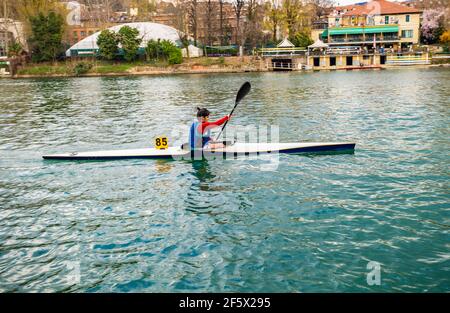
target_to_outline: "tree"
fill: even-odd
[[[124,26],[120,28],[118,34],[118,38],[123,50],[125,60],[129,62],[134,61],[138,53],[139,47],[142,41],[142,38],[139,38],[139,31],[135,28],[133,28],[128,26]]]
[[[31,19],[37,16],[41,13],[46,16],[47,16],[49,12],[54,12],[64,17],[68,14],[67,10],[64,4],[57,0],[7,0],[12,3],[10,11],[12,11],[13,16],[19,20],[23,22],[24,30],[27,36],[31,35],[32,31]]]
[[[258,3],[258,0],[248,0],[246,10],[246,18],[245,29],[244,31],[246,44],[247,44],[253,48],[259,43],[263,40],[262,24],[264,17],[264,7]]]
[[[288,31],[288,37],[293,38],[298,30],[299,22],[303,8],[303,6],[301,0],[284,0],[283,5],[283,12],[284,18]]]
[[[152,39],[147,42],[146,51],[146,55],[147,61],[153,60],[157,60],[160,58],[161,52],[160,46],[160,42],[159,40],[157,41]]]
[[[181,51],[178,47],[168,40],[164,40],[162,41],[161,42],[161,50],[163,55],[164,55],[167,60],[169,64],[181,64],[182,62],[182,55]]]
[[[205,15],[206,31],[207,32],[206,37],[206,41],[209,46],[211,46],[213,42],[214,38],[214,22],[216,7],[215,3],[211,0],[207,0],[206,3]]]
[[[240,32],[241,32],[240,26],[240,22],[243,6],[244,8],[245,0],[233,0],[233,8],[235,12],[236,20],[236,44],[241,45],[241,36]]]
[[[180,49],[169,40],[162,40],[162,41],[158,39],[158,41],[152,40],[149,41],[146,48],[147,60],[162,60],[160,59],[166,60],[170,64],[178,64],[182,63],[182,54]]]
[[[45,15],[41,12],[36,16],[30,18],[31,28],[32,34],[29,40],[33,62],[39,62],[55,60],[62,52],[62,38],[64,31],[64,20],[61,15],[52,11]]]
[[[315,19],[320,19],[326,17],[326,16],[330,10],[334,5],[335,0],[309,0],[312,5],[314,9],[314,15]]]
[[[312,44],[313,42],[313,41],[308,33],[300,31],[301,32],[297,32],[290,40],[296,47],[306,47]]]
[[[423,16],[421,28],[421,40],[426,44],[433,44],[438,42],[439,38],[445,30],[444,25],[444,11],[436,9],[431,9],[423,11]]]
[[[197,45],[198,35],[198,0],[188,0],[187,6],[188,24],[189,28],[193,35],[194,43],[195,47]]]
[[[119,48],[118,46],[119,44],[119,39],[116,33],[107,29],[102,31],[99,35],[97,40],[97,44],[99,48],[99,53],[101,57],[107,60],[114,60],[117,56]]]
[[[175,18],[175,26],[182,45],[186,50],[187,57],[189,60],[189,48],[188,50],[189,42],[188,36],[189,34],[189,27],[187,21],[188,20],[187,13],[187,9],[186,5],[183,0],[176,0],[173,5],[174,12]]]
[[[444,50],[445,52],[449,52],[450,38],[450,31],[448,30],[447,29],[440,37],[440,41],[443,45],[444,46]]]
[[[265,22],[265,28],[271,31],[272,35],[272,41],[275,42],[278,40],[278,30],[282,24],[284,19],[284,16],[283,11],[281,6],[277,0],[272,0],[265,3],[265,15],[267,18]]]
[[[225,44],[224,37],[224,15],[223,8],[225,1],[226,0],[218,0],[219,4],[219,28],[220,40],[220,44],[223,45]]]

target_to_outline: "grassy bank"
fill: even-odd
[[[75,76],[89,74],[104,74],[125,73],[136,67],[143,66],[143,63],[115,63],[94,61],[96,62],[82,61],[84,62],[60,62],[40,64],[35,64],[31,63],[19,68],[17,72],[18,75],[45,76],[57,76],[61,75],[66,76]],[[77,72],[76,68],[79,63],[85,65],[86,71],[82,73]],[[146,64],[146,66],[151,66],[150,64]]]
[[[259,63],[248,57],[243,59],[239,58],[207,57],[198,58],[184,59],[183,64],[174,65],[170,65],[166,62],[148,62],[140,61],[128,63],[126,62],[112,62],[93,60],[71,61],[48,63],[40,63],[36,64],[32,63],[19,67],[17,71],[17,77],[31,77],[35,76],[40,77],[65,76],[96,76],[100,75],[129,74],[174,73],[184,73],[204,71],[204,72],[225,71],[243,71],[252,68],[256,71]]]

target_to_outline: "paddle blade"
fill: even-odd
[[[241,87],[237,94],[236,99],[236,103],[240,102],[250,91],[251,89],[251,84],[249,82],[245,82]]]

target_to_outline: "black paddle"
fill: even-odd
[[[249,82],[245,82],[241,87],[238,92],[236,97],[235,104],[230,114],[229,113],[229,117],[231,117],[235,109],[241,100],[249,93],[251,89],[251,85]],[[225,128],[228,122],[228,119],[224,124],[220,132],[216,138],[215,141],[217,141]]]

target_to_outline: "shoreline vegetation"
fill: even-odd
[[[95,60],[95,59],[79,61],[65,61],[41,63],[29,63],[19,68],[16,74],[9,78],[70,77],[88,77],[111,76],[127,76],[150,75],[185,74],[230,73],[261,72],[270,72],[264,65],[264,61],[258,58],[245,56],[246,57],[205,57],[186,59],[180,64],[171,65],[166,62],[147,62],[143,61],[127,62],[118,62]],[[447,60],[444,62],[437,62],[424,67],[450,67]],[[413,65],[407,67],[423,67],[419,65]]]
[[[252,57],[202,57],[198,58],[185,59],[183,63],[171,65],[166,61],[152,62],[137,61],[131,62],[118,62],[98,60],[68,61],[37,63],[29,63],[23,66],[19,67],[16,73],[12,78],[56,77],[73,77],[118,76],[149,75],[168,74],[216,73],[266,72],[267,71],[263,65],[262,60]]]

